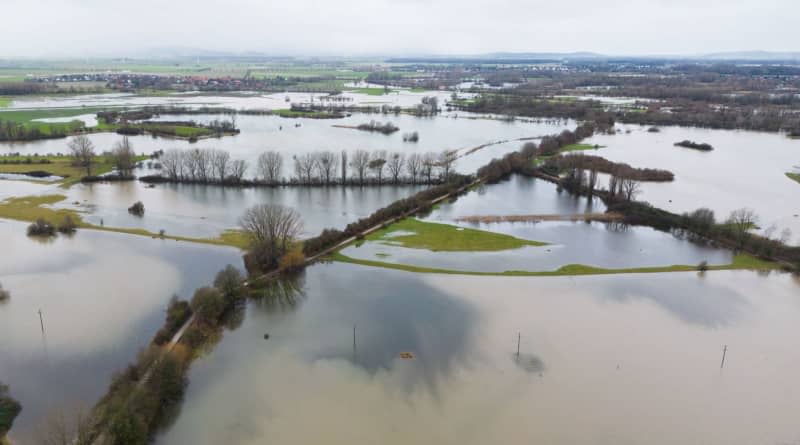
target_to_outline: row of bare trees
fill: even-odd
[[[177,150],[168,150],[161,155],[162,177],[175,182],[265,185],[337,185],[428,184],[444,182],[453,174],[457,156],[457,152],[451,151],[406,154],[401,152],[388,152],[384,150],[369,151],[362,149],[337,153],[333,151],[320,151],[294,155],[289,162],[280,151],[267,151],[260,154],[256,161],[253,179],[243,179],[249,167],[245,161],[232,160],[228,152],[214,149],[194,149],[189,151]],[[293,174],[287,178],[284,174],[290,161]]]
[[[164,173],[170,180],[180,182],[207,183],[241,183],[248,168],[248,163],[244,160],[233,160],[228,152],[223,150],[198,148],[190,150],[184,150],[174,149],[165,151],[159,158]]]

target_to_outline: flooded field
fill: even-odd
[[[11,299],[0,304],[0,374],[4,383],[10,384],[14,395],[23,404],[23,411],[15,423],[10,438],[20,444],[37,443],[30,440],[45,419],[60,412],[73,415],[79,407],[90,408],[105,391],[113,374],[135,358],[137,351],[148,343],[163,322],[165,309],[173,293],[187,299],[196,288],[209,283],[216,272],[227,264],[242,266],[241,253],[233,249],[82,230],[71,237],[60,236],[46,241],[25,236],[26,224],[0,219],[0,235],[3,241],[3,253],[0,257],[0,284],[11,293]],[[44,331],[40,323],[39,310],[42,314]]]
[[[488,443],[501,436],[506,443],[568,443],[580,444],[659,443],[725,444],[790,443],[798,439],[796,416],[800,387],[793,375],[800,359],[791,339],[798,335],[798,281],[787,275],[762,276],[751,272],[686,273],[570,278],[492,278],[414,274],[333,263],[311,267],[295,286],[301,289],[293,294],[270,295],[249,304],[242,326],[226,335],[211,354],[196,362],[190,374],[191,383],[178,417],[156,443],[237,444],[278,443]],[[729,345],[724,369],[719,369],[723,345]]]
[[[783,229],[788,228],[792,231],[791,241],[794,245],[800,243],[800,200],[796,199],[800,191],[797,184],[784,175],[800,162],[800,141],[773,133],[676,127],[662,127],[658,133],[647,132],[647,127],[625,126],[617,135],[597,135],[586,141],[605,147],[591,153],[615,161],[628,163],[635,167],[668,169],[675,174],[675,181],[667,183],[642,183],[640,199],[649,202],[657,207],[680,213],[706,206],[715,211],[718,220],[724,220],[733,210],[744,207],[753,208],[760,218],[759,225],[762,230],[774,224],[777,228],[772,236],[778,236]],[[715,150],[707,152],[677,147],[672,144],[684,140],[711,144]]]
[[[460,197],[454,202],[442,204],[423,220],[439,222],[504,234],[527,240],[543,242],[547,245],[492,252],[433,252],[429,250],[400,247],[384,241],[369,241],[361,245],[354,245],[342,250],[343,255],[362,260],[375,260],[390,263],[463,271],[501,272],[512,271],[552,271],[566,265],[577,264],[613,269],[644,267],[666,266],[678,264],[695,265],[703,261],[713,264],[729,264],[734,256],[730,251],[692,243],[648,227],[624,226],[616,223],[559,221],[480,223],[459,222],[457,218],[476,215],[573,215],[591,212],[601,213],[606,210],[602,201],[557,192],[554,183],[513,175],[508,181],[485,186]]]

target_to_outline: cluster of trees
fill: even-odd
[[[681,147],[694,149],[702,151],[712,151],[714,147],[707,143],[697,143],[693,141],[683,140],[684,141],[677,142],[673,145]]]
[[[418,132],[414,131],[415,132],[405,133],[403,135],[403,141],[406,142],[411,142],[415,143],[419,141],[419,136]]]
[[[557,174],[573,170],[584,170],[604,173],[621,178],[628,178],[638,181],[661,182],[669,182],[674,180],[674,174],[668,170],[644,168],[635,168],[626,163],[620,163],[611,161],[599,156],[578,153],[576,154],[555,156],[546,160],[542,167],[547,172],[551,174]]]
[[[77,229],[77,225],[70,215],[65,215],[59,223],[55,225],[42,218],[38,218],[35,222],[31,223],[27,228],[27,232],[28,236],[50,237],[55,236],[57,232],[67,235],[73,234]]]
[[[185,150],[172,149],[164,152],[158,158],[167,179],[178,182],[199,183],[240,184],[249,166],[245,160],[233,160],[227,151],[215,149],[197,149]]]
[[[128,213],[133,215],[135,216],[142,217],[144,216],[145,210],[143,203],[140,201],[136,201],[132,206],[128,208]]]
[[[390,122],[382,123],[373,120],[368,123],[360,124],[356,128],[363,131],[378,132],[388,135],[394,133],[400,129],[394,125]]]

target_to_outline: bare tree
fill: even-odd
[[[256,256],[259,264],[263,267],[273,267],[277,264],[281,256],[285,254],[289,249],[291,242],[297,238],[301,232],[303,227],[300,215],[294,209],[274,204],[259,204],[246,210],[240,221],[240,225],[250,241],[251,253]]]
[[[734,232],[735,235],[742,241],[750,229],[755,228],[758,218],[754,211],[748,208],[740,208],[732,212],[728,218],[727,223]]]
[[[230,155],[227,151],[221,150],[213,150],[210,156],[214,174],[216,178],[220,183],[224,183],[229,174],[231,165],[230,164]]]
[[[258,174],[263,178],[263,180],[269,184],[277,184],[280,180],[283,161],[283,157],[282,154],[276,151],[268,151],[259,155],[257,163]]]
[[[426,153],[423,158],[422,167],[422,175],[426,177],[428,183],[431,183],[434,168],[437,162],[437,157],[435,153]]]
[[[231,164],[229,180],[235,183],[240,183],[242,180],[247,170],[248,165],[245,160],[234,160]]]
[[[160,156],[160,161],[164,170],[169,178],[174,180],[183,179],[183,167],[184,163],[183,158],[183,151],[175,149],[171,149],[164,152],[164,154]]]
[[[621,183],[622,192],[624,197],[627,201],[633,201],[640,192],[640,186],[639,182],[633,179],[627,178],[622,178]]]
[[[331,177],[335,174],[338,159],[334,152],[330,151],[323,151],[317,154],[316,166],[319,171],[319,175],[323,180],[325,184],[331,184]]]
[[[447,181],[449,178],[457,158],[457,152],[453,150],[445,150],[438,155],[437,164],[441,171],[442,180]]]
[[[348,151],[344,150],[341,153],[341,160],[340,164],[341,170],[341,182],[343,185],[346,184],[347,179],[347,175],[348,159],[347,152]]]
[[[316,156],[312,153],[306,153],[301,155],[297,155],[294,157],[295,165],[295,171],[299,182],[308,184],[312,184],[313,180],[313,175],[316,168]]]
[[[368,168],[374,172],[378,180],[378,185],[382,184],[382,179],[384,167],[387,162],[387,154],[385,150],[380,150],[373,153],[372,159],[368,162]]]
[[[792,231],[789,227],[782,229],[781,234],[779,240],[782,244],[787,244],[790,242],[792,235]]]
[[[92,163],[96,155],[94,145],[88,137],[84,135],[79,135],[74,137],[69,141],[68,146],[75,161],[76,165],[86,168],[87,176],[91,176],[92,167]]]
[[[134,151],[131,143],[128,137],[126,136],[120,141],[116,142],[112,150],[112,160],[118,172],[121,177],[131,177],[136,160]]]
[[[354,152],[351,162],[351,166],[355,171],[356,175],[358,176],[360,185],[363,185],[366,174],[367,169],[370,162],[370,157],[369,152],[365,150],[359,149]]]
[[[401,153],[395,152],[390,155],[387,164],[388,169],[392,177],[393,183],[397,184],[405,162],[405,156]]]
[[[589,197],[592,197],[597,184],[598,175],[598,171],[594,168],[589,170],[587,185]]]
[[[413,153],[408,156],[406,163],[406,169],[413,184],[416,184],[418,176],[420,175],[423,167],[423,157],[418,153]]]

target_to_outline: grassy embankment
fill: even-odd
[[[242,232],[234,230],[227,231],[216,238],[192,238],[166,234],[162,237],[158,234],[143,229],[121,228],[94,225],[83,221],[79,211],[68,209],[56,209],[51,206],[66,199],[65,195],[43,195],[39,196],[13,197],[0,202],[0,218],[4,218],[22,221],[31,222],[41,218],[55,225],[61,222],[65,216],[70,216],[79,228],[97,230],[143,236],[147,237],[235,247],[243,249],[247,246],[247,240]]]
[[[43,171],[55,176],[59,176],[65,178],[58,182],[64,189],[72,185],[79,182],[87,174],[84,167],[73,165],[73,158],[66,156],[0,156],[0,173],[11,173],[22,174],[34,171]],[[92,168],[92,175],[101,175],[112,171],[114,165],[111,156],[96,156]],[[144,161],[149,157],[140,155],[135,158],[136,162]],[[38,182],[35,178],[31,176],[31,181]]]
[[[786,173],[786,176],[791,179],[799,183],[800,183],[800,173]]]
[[[424,222],[413,219],[405,219],[366,237],[367,240],[410,248],[426,249],[433,251],[498,251],[522,247],[526,245],[541,246],[546,244],[540,242],[524,240],[509,236],[480,230],[468,229],[460,230],[455,226]],[[696,265],[675,265],[632,268],[610,269],[578,264],[569,264],[552,271],[523,271],[515,270],[495,272],[469,271],[424,267],[348,257],[340,252],[330,255],[331,260],[347,263],[422,273],[452,274],[490,276],[558,276],[674,272],[697,271],[700,267]],[[761,260],[748,254],[736,254],[730,264],[708,265],[707,270],[770,270],[781,269],[779,264]],[[393,237],[392,232],[415,232],[412,234],[403,234]],[[377,255],[382,258],[388,255]]]
[[[6,108],[10,106],[13,100],[11,98],[7,97],[0,97],[0,108]]]
[[[339,118],[344,116],[341,114],[324,111],[301,111],[286,109],[278,109],[271,112],[274,113],[272,114],[285,118],[305,118],[320,119]]]
[[[526,240],[503,234],[443,224],[427,222],[411,218],[406,218],[388,227],[375,232],[367,236],[366,240],[375,241],[389,245],[398,245],[403,247],[429,250],[454,252],[463,251],[497,251],[520,248],[526,246],[543,246],[547,243]]]

